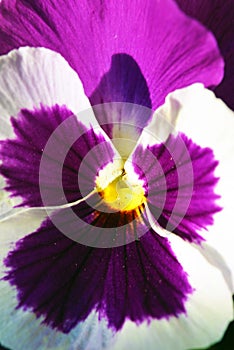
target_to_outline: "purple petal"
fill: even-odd
[[[178,315],[186,312],[185,303],[188,294],[192,292],[185,273],[173,253],[167,240],[150,231],[139,240],[125,246],[109,249],[98,249],[81,245],[69,239],[59,232],[51,222],[47,219],[37,231],[19,241],[15,250],[10,253],[5,261],[9,271],[5,277],[11,284],[16,286],[18,291],[19,307],[32,309],[37,316],[44,315],[44,323],[63,332],[68,333],[79,322],[87,318],[91,311],[95,309],[100,312],[100,317],[106,317],[110,327],[117,331],[121,328],[127,318],[139,324],[145,320],[160,319]]]
[[[155,1],[151,0],[134,2],[127,0],[123,2],[95,0],[91,2],[86,0],[81,0],[78,5],[74,0],[57,0],[55,6],[54,1],[37,0],[37,2],[30,0],[20,0],[16,2],[12,0],[1,2],[0,49],[2,54],[8,52],[14,48],[26,45],[46,47],[61,53],[77,72],[83,82],[87,95],[91,96],[105,74],[109,72],[113,56],[117,54],[126,54],[135,60],[147,82],[154,110],[162,103],[169,92],[196,82],[201,82],[208,86],[213,86],[219,83],[223,75],[223,64],[214,39],[201,25],[184,15],[171,0],[165,0]],[[121,76],[124,85],[123,100],[130,83],[124,82],[124,75]],[[112,95],[114,89],[110,88],[109,93],[104,93],[104,97]],[[118,69],[121,75],[121,65]],[[111,96],[112,100],[117,96]]]
[[[137,148],[133,156],[133,162],[141,168],[135,167],[142,179],[148,183],[148,200],[150,209],[157,220],[162,227],[181,236],[182,238],[191,242],[200,242],[204,239],[199,235],[199,231],[213,224],[213,215],[221,209],[216,203],[216,199],[220,197],[215,194],[215,186],[218,180],[214,175],[214,171],[218,163],[215,159],[211,149],[200,147],[194,143],[183,134],[176,136],[170,136],[166,142],[155,146],[151,146],[144,150],[141,146]]]
[[[53,107],[42,107],[33,111],[25,110],[21,110],[17,119],[12,118],[12,124],[17,138],[1,141],[0,151],[2,160],[0,168],[0,172],[6,179],[7,184],[6,188],[12,196],[20,196],[22,199],[20,206],[28,206],[32,207],[54,205],[62,205],[63,203],[75,201],[82,197],[80,191],[78,180],[79,167],[83,164],[83,169],[80,174],[82,190],[88,192],[93,190],[96,176],[101,167],[112,160],[113,156],[113,152],[110,144],[106,142],[103,136],[97,133],[92,129],[88,130],[66,107],[60,107],[57,105]],[[95,146],[99,146],[92,158],[92,162],[86,165],[84,158]],[[51,138],[52,132],[54,136]],[[43,196],[43,204],[41,196]]]
[[[190,16],[195,18],[205,25],[213,33],[216,38],[225,62],[225,73],[224,78],[220,85],[214,89],[217,96],[223,99],[230,108],[234,109],[234,96],[233,92],[234,78],[234,33],[233,29],[234,23],[234,2],[230,0],[221,1],[223,0],[176,0],[176,1],[184,12]]]

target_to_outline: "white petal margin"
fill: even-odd
[[[121,331],[117,336],[115,345],[112,350],[130,350],[128,349],[140,350],[144,349],[151,350],[185,350],[199,348],[205,348],[221,339],[229,323],[233,317],[233,310],[231,294],[219,270],[207,262],[200,252],[191,245],[175,235],[172,234],[168,237],[170,241],[172,249],[186,272],[191,285],[195,290],[189,297],[185,305],[187,313],[182,314],[178,317],[171,317],[168,319],[154,320],[149,323],[145,322],[141,325],[137,325],[128,320]]]
[[[84,92],[83,86],[75,71],[69,65],[61,55],[49,49],[41,48],[22,47],[0,57],[0,122],[1,138],[12,136],[12,132],[9,121],[10,116],[16,116],[19,111],[23,108],[30,109],[39,108],[41,104],[49,107],[57,104],[64,105],[75,114],[90,108],[90,103]]]
[[[45,350],[84,350],[111,349],[111,344],[113,337],[111,330],[107,328],[107,324],[105,320],[100,320],[94,310],[86,320],[75,327],[69,334],[64,334],[56,331],[46,326],[41,324],[42,319],[37,319],[32,312],[20,309],[16,310],[17,304],[17,291],[6,281],[1,280],[4,275],[5,268],[3,264],[3,260],[7,255],[10,249],[14,248],[14,242],[37,229],[44,217],[45,213],[41,211],[35,211],[31,210],[26,213],[24,213],[6,221],[0,223],[1,243],[0,252],[0,326],[0,343],[7,348],[14,350],[30,349]]]
[[[200,84],[196,84],[187,88],[175,91],[168,98],[166,104],[177,103],[179,107],[175,126],[177,130],[183,132],[196,143],[202,147],[208,147],[212,149],[215,157],[219,162],[215,174],[220,179],[215,189],[216,193],[222,196],[218,203],[223,209],[221,212],[214,215],[214,225],[208,227],[208,231],[202,232],[202,236],[206,239],[208,244],[216,249],[223,257],[234,274],[233,236],[234,230],[233,220],[234,206],[234,112],[227,107],[222,100],[216,98],[213,92],[206,89]],[[211,251],[208,251],[208,258],[211,262],[212,256]],[[215,253],[213,255],[213,264],[216,258]],[[207,253],[204,245],[203,254]],[[160,112],[164,112],[162,107]]]

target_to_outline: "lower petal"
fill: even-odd
[[[94,248],[81,245],[71,240],[57,230],[53,223],[47,219],[38,230],[17,242],[14,249],[8,255],[4,261],[6,271],[4,279],[17,289],[18,308],[28,311],[32,311],[44,324],[63,333],[69,334],[77,325],[84,321],[94,310],[98,311],[100,318],[106,319],[109,328],[116,332],[120,330],[129,318],[138,325],[145,321],[150,323],[154,319],[167,319],[186,313],[186,303],[192,289],[187,280],[187,276],[171,249],[167,239],[159,236],[152,231],[147,232],[142,238],[125,246],[103,249]]]

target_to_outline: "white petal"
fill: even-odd
[[[175,129],[185,134],[201,147],[208,147],[212,149],[214,153],[215,159],[219,161],[215,174],[220,179],[214,191],[222,197],[217,203],[224,209],[221,212],[214,215],[214,222],[213,226],[209,226],[208,231],[200,233],[207,241],[212,246],[222,255],[234,274],[233,236],[232,218],[234,211],[234,116],[234,112],[229,109],[221,100],[216,98],[213,92],[206,89],[200,84],[196,84],[189,87],[176,91],[168,96],[165,104],[155,113],[155,117],[165,115],[172,105],[177,107],[174,111],[174,115],[178,114],[170,120],[171,129]],[[215,258],[215,254],[213,254],[213,261]]]
[[[175,128],[176,123],[180,109],[180,105],[179,102],[171,98],[171,94],[169,94],[166,99],[165,104],[156,111],[153,115],[148,125],[144,128],[140,137],[138,141],[137,145],[141,145],[144,147],[150,146],[161,143],[166,141],[169,135],[174,133],[176,131]]]
[[[2,215],[5,215],[10,212],[13,206],[12,202],[9,196],[5,190],[4,192],[5,182],[4,177],[0,176],[0,219]]]
[[[35,48],[23,47],[12,51],[6,55],[0,57],[0,99],[1,131],[5,136],[9,136],[11,131],[9,128],[9,117],[14,116],[23,108],[32,109],[35,107],[40,107],[40,103],[46,106],[52,106],[56,104],[65,105],[75,114],[86,109],[90,108],[90,103],[84,92],[82,84],[77,75],[72,69],[61,55],[45,48]]]
[[[233,319],[233,311],[231,294],[226,284],[220,271],[206,261],[199,251],[190,244],[172,234],[169,237],[172,248],[186,272],[192,287],[196,289],[190,296],[186,303],[187,314],[182,315],[177,318],[173,317],[166,319],[152,321],[150,324],[145,323],[138,326],[130,321],[126,322],[122,330],[117,337],[113,350],[126,350],[130,349],[139,350],[145,349],[152,350],[186,350],[194,348],[204,348],[221,339],[228,324]]]

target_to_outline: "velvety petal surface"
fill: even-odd
[[[113,71],[113,62],[119,74],[118,80],[125,87],[122,93],[122,100],[132,103],[136,100],[144,104],[147,99],[147,89],[140,90],[136,89],[132,96],[131,90],[132,82],[125,80],[127,75],[131,76],[132,65],[123,65],[124,59],[116,60],[116,55],[122,54],[127,55],[136,62],[147,84],[150,94],[153,109],[162,104],[168,93],[178,88],[183,87],[195,82],[201,82],[208,86],[218,85],[223,76],[223,65],[213,36],[204,29],[200,24],[184,15],[171,0],[126,1],[122,2],[110,1],[91,1],[83,0],[78,3],[74,0],[58,0],[56,4],[52,1],[12,0],[8,1],[2,0],[0,9],[1,13],[0,40],[1,53],[5,53],[14,48],[27,45],[46,47],[61,53],[72,67],[77,71],[83,83],[87,95],[90,96],[99,85],[99,95],[102,95],[103,99],[111,97],[112,102],[116,100],[116,90],[109,84],[102,84],[102,77]],[[135,76],[135,85],[141,85],[142,79],[139,74],[139,80]],[[109,74],[108,83],[112,82]],[[115,77],[111,73],[111,78]]]
[[[232,0],[228,0],[224,1],[220,0],[176,0],[181,9],[190,16],[195,18],[206,26],[215,36],[220,49],[225,61],[225,73],[224,78],[220,85],[214,89],[217,96],[223,99],[230,108],[234,109],[234,95],[233,91],[234,79],[234,34],[233,30],[234,22],[234,4]]]

